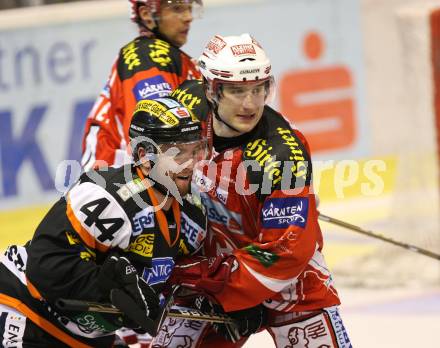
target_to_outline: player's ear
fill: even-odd
[[[206,84],[205,87],[205,93],[206,97],[210,103],[214,102],[214,98],[215,99],[213,94],[214,94],[212,86],[210,84]]]
[[[149,160],[146,157],[146,151],[143,147],[139,146],[137,156],[138,154],[139,161],[142,167],[144,167],[148,172],[151,168],[151,165]]]
[[[153,30],[156,26],[156,22],[154,20],[153,15],[150,10],[147,6],[140,6],[138,10],[139,16],[139,17],[143,23],[149,30]]]

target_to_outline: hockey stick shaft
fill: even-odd
[[[67,299],[59,299],[56,304],[60,309],[74,311],[96,312],[117,315],[122,315],[123,313],[118,309],[110,304],[105,304],[101,303]],[[216,323],[232,323],[233,319],[225,315],[207,313],[194,309],[181,309],[171,308],[166,315],[166,316],[170,317],[188,319],[198,321],[206,321]]]
[[[426,256],[440,261],[440,254],[435,253],[431,251],[409,244],[392,239],[368,230],[363,229],[357,226],[343,221],[335,218],[330,217],[319,212],[319,219],[323,221],[331,223],[357,232],[392,244],[403,248]]]

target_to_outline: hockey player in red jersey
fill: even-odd
[[[139,100],[160,98],[167,95],[185,80],[201,77],[190,57],[179,48],[186,43],[192,20],[200,15],[202,10],[202,0],[129,0],[132,10],[132,21],[138,25],[139,31],[139,36],[120,49],[119,55],[113,66],[108,80],[96,101],[88,117],[83,138],[83,147],[81,164],[86,170],[104,165],[122,164],[128,161],[130,157],[127,151],[128,137],[128,130],[134,107]]]
[[[148,332],[148,325],[159,315],[159,295],[173,268],[177,257],[195,252],[199,249],[206,234],[206,218],[201,208],[186,198],[189,188],[194,164],[205,156],[206,150],[200,123],[183,105],[168,96],[154,100],[142,100],[137,104],[130,128],[135,163],[89,171],[83,175],[50,210],[37,228],[32,240],[25,246],[9,246],[0,261],[0,343],[2,347],[113,347],[115,331],[122,326]],[[59,298],[112,303],[122,311],[124,315],[116,316],[88,311],[68,311],[56,306]]]
[[[202,84],[195,81],[186,82],[175,94],[178,98],[188,94],[201,97],[205,94],[212,116],[214,156],[195,177],[207,213],[209,226],[204,248],[207,257],[188,258],[173,270],[172,281],[203,293],[209,298],[198,298],[193,304],[200,308],[216,310],[220,308],[236,320],[238,327],[206,324],[198,327],[180,324],[174,319],[168,318],[160,333],[153,342],[152,347],[162,347],[167,336],[167,347],[176,347],[172,338],[186,336],[191,339],[191,347],[241,347],[250,335],[264,329],[269,331],[277,347],[344,347],[352,347],[337,309],[340,301],[322,253],[323,239],[319,224],[315,198],[312,189],[312,166],[310,150],[305,137],[280,114],[267,105],[273,93],[274,85],[270,62],[260,44],[247,34],[239,36],[222,37],[218,35],[210,40],[199,60],[199,66],[204,79]],[[198,106],[201,115],[207,117],[201,102]],[[172,331],[174,337],[165,334]]]

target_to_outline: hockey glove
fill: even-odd
[[[197,296],[194,300],[194,306],[199,310],[205,313],[218,314],[225,314],[225,313],[222,307],[218,304],[214,303],[208,298],[204,296]]]
[[[123,324],[125,327],[135,329],[140,331],[145,330],[149,332],[154,330],[153,320],[158,316],[160,310],[159,303],[159,297],[155,292],[143,279],[139,277],[135,268],[125,257],[121,257],[111,256],[106,259],[98,275],[98,285],[102,293],[110,300],[112,304],[124,313]]]
[[[209,258],[200,256],[191,258],[182,259],[174,268],[169,280],[170,284],[177,284],[194,289],[200,292],[204,292],[208,294],[215,294],[222,291],[232,272],[238,268],[238,262],[233,255],[227,256],[221,255],[214,258]]]
[[[234,342],[237,340],[237,333],[233,331],[237,330],[239,337],[247,337],[263,328],[267,323],[267,311],[265,307],[261,305],[257,305],[257,306],[238,311],[228,312],[226,314],[235,320],[235,324],[232,328],[229,324],[217,324],[213,327],[217,330],[216,331],[227,339]]]
[[[239,328],[234,322],[221,324],[219,323],[213,323],[212,325],[216,332],[217,332],[226,338],[230,341],[235,343],[242,338],[239,332]],[[204,296],[199,296],[194,300],[194,304],[196,308],[203,312],[218,315],[228,315],[228,313],[225,313],[221,305],[215,303],[208,298]]]

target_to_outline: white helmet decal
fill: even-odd
[[[208,43],[205,50],[207,50],[211,53],[215,55],[217,55],[227,44],[223,39],[221,36],[217,36],[217,35],[213,37]]]
[[[264,80],[271,77],[271,66],[270,61],[261,47],[249,34],[243,34],[239,36],[231,36],[223,37],[219,35],[214,36],[208,43],[204,51],[199,59],[199,64],[202,75],[209,81],[217,80],[235,82],[244,82]]]
[[[234,45],[230,47],[232,52],[234,56],[251,55],[256,55],[256,51],[253,44],[237,44],[239,45]]]

